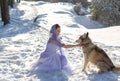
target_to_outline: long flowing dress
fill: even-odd
[[[46,48],[44,52],[40,54],[40,57],[37,63],[33,66],[33,70],[39,72],[43,72],[44,70],[44,72],[59,71],[63,71],[67,73],[68,74],[70,74],[72,72],[71,69],[71,68],[67,59],[63,52],[62,48],[64,45],[65,44],[61,41],[60,37],[56,37],[58,38],[56,39],[60,41],[53,40],[55,39],[50,38],[47,44]]]

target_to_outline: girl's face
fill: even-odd
[[[60,31],[60,27],[59,26],[56,30],[57,35],[59,35],[61,30]]]

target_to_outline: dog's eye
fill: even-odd
[[[80,37],[81,41],[84,41],[84,38],[82,37]]]
[[[85,39],[81,38],[82,41],[85,41],[83,40]]]

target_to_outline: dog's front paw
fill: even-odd
[[[85,72],[85,69],[82,69],[83,72]]]
[[[86,70],[84,69],[82,69],[82,72],[86,74],[88,74]]]
[[[101,74],[105,72],[106,71],[101,71],[101,70],[96,73]]]

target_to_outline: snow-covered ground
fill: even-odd
[[[44,51],[49,35],[49,31],[52,25],[56,23],[58,23],[61,27],[61,33],[63,41],[67,44],[75,44],[75,40],[82,34],[85,32],[89,32],[90,37],[93,41],[96,44],[105,50],[115,65],[120,65],[120,26],[110,27],[105,27],[101,24],[97,22],[90,19],[90,15],[82,16],[80,16],[76,15],[72,8],[74,5],[67,3],[56,3],[36,2],[31,2],[23,1],[19,4],[15,4],[15,7],[10,10],[10,16],[11,20],[10,21],[11,23],[5,26],[6,27],[2,26],[2,22],[0,20],[0,81],[120,81],[120,74],[116,74],[111,72],[109,72],[102,74],[86,74],[83,72],[81,70],[83,66],[83,54],[81,49],[79,48],[74,48],[64,49],[64,51],[67,57],[71,63],[73,68],[74,68],[73,73],[73,75],[68,77],[60,73],[51,73],[39,75],[40,74],[33,74],[28,70],[30,69],[32,64],[36,62],[38,59],[40,54]],[[34,21],[37,16],[37,21],[33,22]]]

